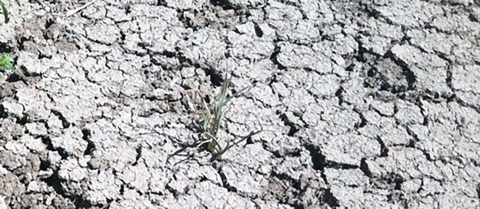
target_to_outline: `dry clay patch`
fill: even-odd
[[[6,205],[12,208],[36,207],[65,208],[83,207],[96,208],[217,208],[398,207],[476,207],[479,197],[478,135],[480,124],[478,82],[479,78],[478,23],[472,11],[478,11],[478,5],[441,4],[412,1],[401,3],[384,2],[380,4],[319,1],[234,1],[214,2],[166,1],[160,5],[149,2],[131,2],[99,1],[76,16],[67,18],[51,17],[46,13],[66,8],[54,3],[26,4],[33,12],[19,13],[15,24],[19,31],[14,42],[5,41],[17,54],[16,63],[23,68],[1,86],[1,147],[0,192]],[[253,85],[250,92],[235,100],[226,118],[224,137],[242,136],[260,125],[272,131],[262,133],[247,141],[246,145],[227,151],[222,162],[209,163],[205,151],[192,160],[173,166],[167,160],[168,155],[198,139],[198,132],[195,127],[201,100],[188,89],[197,89],[204,98],[220,85],[221,69],[232,69],[234,90]]]

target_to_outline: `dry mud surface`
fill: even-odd
[[[1,23],[0,49],[11,54],[18,70],[1,78],[0,94],[0,208],[281,208],[479,208],[480,194],[480,2],[476,0],[337,1],[317,0],[233,0],[217,1],[195,0],[99,0],[77,13],[68,16],[64,13],[85,5],[88,1],[64,0],[20,0],[21,5],[5,0],[12,14],[11,23]],[[200,138],[201,98],[212,100],[212,93],[219,91],[224,71],[232,73],[232,92],[251,86],[250,91],[234,99],[223,124],[221,135],[226,139],[243,136],[263,126],[264,131],[225,153],[221,162],[210,162],[210,153],[201,150],[191,159],[181,162]],[[186,152],[168,157],[184,147]]]

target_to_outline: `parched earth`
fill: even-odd
[[[476,0],[377,0],[373,1],[325,0],[99,0],[75,13],[67,13],[90,2],[70,0],[20,0],[21,6],[10,0],[4,0],[11,12],[12,18],[8,24],[0,23],[0,51],[12,54],[17,71],[4,76],[0,82],[0,208],[316,208],[480,208],[480,2]],[[231,93],[250,86],[249,91],[234,98],[222,124],[219,139],[227,141],[263,128],[262,132],[226,152],[221,161],[210,162],[211,154],[202,148],[189,159],[201,139],[202,100],[211,101],[220,89],[225,73],[233,75]]]

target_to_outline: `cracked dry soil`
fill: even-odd
[[[100,0],[74,15],[65,18],[51,14],[80,7],[89,1],[23,1],[21,6],[7,1],[12,17],[10,24],[1,23],[0,48],[14,56],[17,72],[1,79],[0,91],[0,208],[286,208],[479,208],[480,192],[480,2],[476,0],[335,1],[323,0],[128,0]],[[201,117],[201,98],[212,99],[212,93],[219,90],[224,69],[233,74],[233,91],[252,86],[250,91],[234,100],[224,121],[221,134],[226,139],[243,136],[260,126],[267,130],[228,151],[220,162],[209,162],[209,152],[201,151],[192,159],[172,166],[185,157],[176,156],[167,161],[169,155],[196,142],[200,134],[196,126]]]

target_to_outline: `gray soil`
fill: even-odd
[[[17,71],[4,76],[0,82],[0,209],[11,208],[262,208],[480,208],[480,4],[479,0],[357,0],[118,0],[99,0],[69,17],[64,13],[89,3],[85,0],[20,0],[21,6],[10,0],[5,0],[13,18],[8,24],[0,23],[0,49],[12,55]],[[202,137],[198,125],[202,118],[202,98],[211,101],[220,88],[225,71],[232,74],[232,93],[250,85],[250,91],[234,99],[222,125],[220,135],[223,140],[241,137],[261,128],[265,130],[226,152],[222,161],[210,162],[211,154],[202,148],[191,158],[187,158]]]

